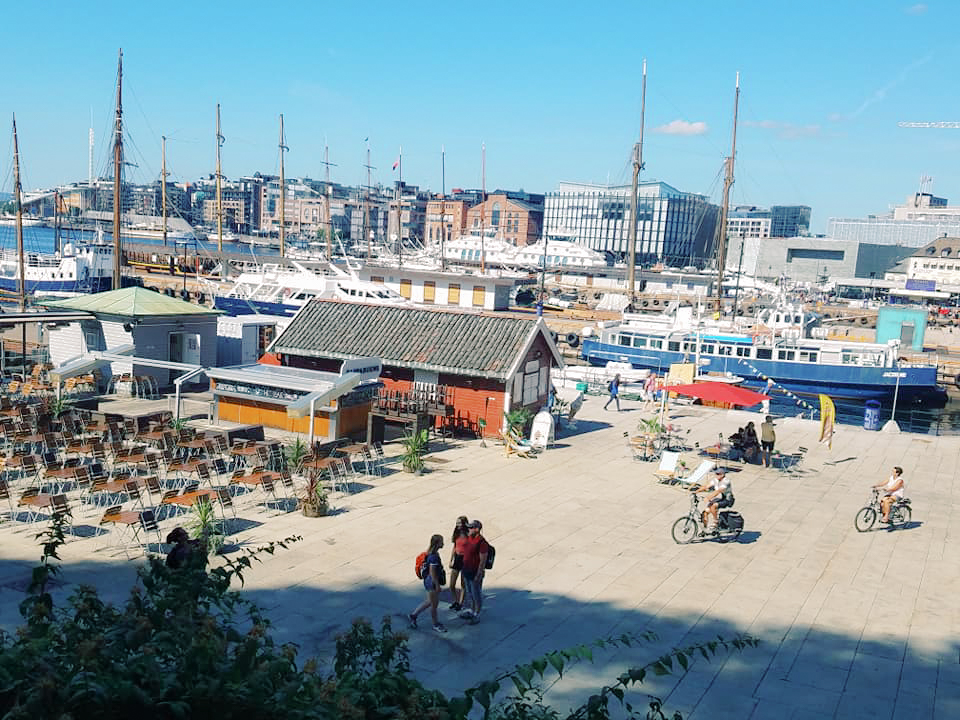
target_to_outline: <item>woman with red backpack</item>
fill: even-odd
[[[428,549],[417,558],[416,565],[417,576],[422,579],[424,587],[427,593],[426,599],[408,616],[409,625],[413,629],[417,628],[417,618],[420,613],[429,607],[434,630],[439,633],[446,633],[446,628],[439,621],[437,613],[440,591],[446,583],[446,575],[439,552],[445,542],[440,534],[434,534],[430,539]]]

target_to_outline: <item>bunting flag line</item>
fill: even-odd
[[[798,405],[807,410],[811,411],[811,420],[813,417],[813,413],[818,410],[812,405],[797,396],[786,388],[779,384],[773,379],[766,376],[748,361],[741,358],[737,358],[738,362],[749,367],[757,377],[765,381],[773,380],[774,386],[779,388],[785,395],[791,399]]]

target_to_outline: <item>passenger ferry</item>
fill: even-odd
[[[113,259],[113,247],[101,242],[79,242],[75,244],[67,242],[60,253],[24,252],[24,272],[26,294],[64,293],[69,294],[91,294],[112,289]],[[3,250],[0,254],[0,291],[3,295],[16,294],[19,290],[20,267],[17,253],[11,250]]]
[[[937,367],[931,364],[908,363],[900,360],[900,340],[892,340],[885,344],[816,339],[810,337],[810,330],[820,321],[816,315],[789,306],[764,310],[749,330],[744,330],[731,323],[708,323],[684,322],[679,317],[626,315],[621,322],[601,322],[584,333],[582,357],[592,365],[605,366],[609,361],[628,362],[634,367],[668,371],[671,363],[695,362],[700,373],[731,373],[743,377],[746,385],[765,386],[768,378],[793,393],[812,395],[823,393],[835,398],[886,399],[898,392],[903,397],[942,399],[945,391],[937,385]]]

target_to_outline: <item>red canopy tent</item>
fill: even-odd
[[[720,382],[701,382],[692,384],[676,385],[668,385],[664,389],[669,392],[702,399],[711,402],[718,402],[749,407],[770,399],[767,395],[744,388]]]

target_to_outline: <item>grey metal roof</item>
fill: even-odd
[[[440,372],[450,372],[506,380],[517,357],[526,348],[538,326],[538,320],[486,314],[434,310],[411,307],[384,306],[314,300],[300,311],[269,349],[273,352],[295,355],[339,359],[362,357],[378,357],[387,365]]]

